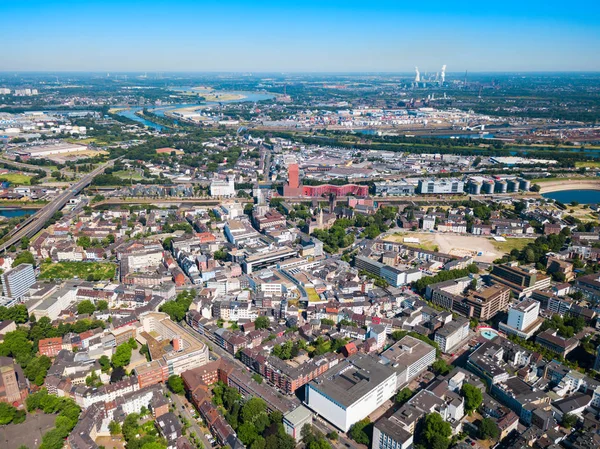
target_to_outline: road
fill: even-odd
[[[313,423],[319,430],[325,434],[333,431],[338,433],[338,440],[335,442],[330,442],[337,448],[343,448],[366,449],[366,446],[357,443],[351,440],[344,434],[339,432],[330,424],[325,421],[321,418],[314,418]],[[197,339],[206,344],[208,344],[212,351],[221,357],[224,358],[237,365],[242,369],[249,370],[245,365],[229,353],[217,345],[209,341],[199,334],[186,323],[184,322],[179,325],[193,332]]]
[[[23,237],[31,237],[41,230],[46,222],[58,211],[64,207],[68,201],[80,193],[86,187],[90,184],[94,177],[101,173],[108,167],[114,163],[116,159],[107,162],[84,176],[82,178],[60,194],[53,200],[23,222],[16,228],[7,235],[11,237],[0,245],[0,252],[4,252],[13,245],[17,244]]]
[[[333,431],[338,434],[338,439],[335,441],[328,440],[333,447],[340,448],[367,449],[367,446],[359,444],[348,438],[345,434],[338,431],[330,424],[321,418],[317,416],[313,421],[313,425],[320,431],[325,435]]]
[[[0,162],[2,162],[21,169],[29,171],[40,170],[45,171],[47,176],[51,175],[52,169],[47,167],[28,164],[20,162],[16,162],[10,159],[0,158]]]
[[[209,449],[212,447],[205,435],[204,432],[197,423],[197,419],[189,412],[190,407],[193,408],[191,404],[185,397],[174,394],[170,394],[176,407],[176,415],[180,414],[184,417],[189,421],[191,430],[199,437],[203,444],[205,449]]]
[[[95,208],[105,205],[116,205],[125,204],[129,205],[134,204],[163,204],[172,203],[176,204],[181,203],[202,204],[209,205],[217,205],[224,201],[220,198],[193,198],[187,197],[177,198],[173,197],[147,198],[142,198],[138,197],[134,198],[129,197],[124,199],[114,198],[110,198],[96,203],[92,206]],[[237,198],[236,201],[242,204],[251,203],[254,201],[250,199]]]

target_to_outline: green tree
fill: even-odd
[[[96,310],[96,308],[92,302],[88,300],[82,300],[77,306],[77,313],[80,315],[85,314],[89,315],[93,314]]]
[[[270,320],[265,316],[259,316],[255,321],[255,325],[256,329],[267,329],[270,325]]]
[[[185,391],[184,383],[180,376],[175,375],[171,375],[168,379],[167,383],[168,387],[173,393],[178,394],[183,394]]]
[[[22,250],[26,250],[29,246],[30,242],[30,238],[25,236],[21,240],[21,245],[20,245]]]
[[[130,363],[132,352],[131,346],[127,343],[123,343],[117,347],[113,355],[111,360],[113,367],[122,367],[126,366]]]
[[[484,418],[481,422],[479,426],[479,433],[480,439],[486,440],[489,439],[493,440],[497,440],[500,434],[500,431],[496,423],[493,419],[489,418]]]
[[[447,449],[450,444],[450,437],[452,433],[452,429],[449,423],[443,420],[441,416],[437,413],[432,413],[427,415],[420,435],[420,439],[424,446],[430,449]]]
[[[165,445],[155,441],[153,441],[151,442],[146,443],[140,448],[143,449],[167,449],[167,445],[166,447]]]
[[[461,394],[465,400],[465,410],[469,415],[480,406],[483,400],[482,393],[477,387],[464,383],[461,390]]]
[[[128,343],[132,350],[138,349],[138,346],[136,341],[132,336],[128,341]]]
[[[265,401],[259,398],[253,397],[247,401],[244,405],[241,410],[241,417],[243,422],[253,422],[256,417],[262,414],[266,414],[267,407]]]
[[[8,424],[12,422],[16,414],[17,410],[15,407],[10,404],[4,402],[0,402],[0,425],[4,425]]]
[[[371,421],[367,418],[364,419],[356,423],[350,428],[348,433],[349,437],[358,443],[361,444],[369,445],[370,441],[370,437],[367,429],[370,427]]]
[[[564,414],[561,421],[561,425],[567,429],[569,429],[574,426],[575,426],[578,420],[578,417],[573,414],[567,413],[565,414]]]
[[[12,264],[13,268],[23,263],[35,265],[35,261],[34,257],[32,253],[28,251],[21,251],[15,258]]]
[[[258,433],[254,425],[250,422],[247,422],[238,427],[237,431],[237,435],[240,440],[244,445],[248,446],[252,444],[258,437]]]
[[[395,397],[395,402],[399,404],[403,404],[409,400],[413,395],[413,391],[412,391],[407,387],[406,387],[399,391],[398,391]]]
[[[104,300],[99,300],[96,304],[96,310],[99,311],[104,311],[108,310],[108,302]]]
[[[448,374],[451,370],[451,366],[450,366],[442,359],[437,359],[432,365],[432,369],[434,373],[438,375],[443,375],[441,376]]]
[[[122,428],[121,430],[121,425],[119,422],[115,421],[111,421],[109,424],[109,430],[111,435],[116,435],[121,434]]]

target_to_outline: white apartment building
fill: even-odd
[[[439,345],[441,352],[448,353],[455,347],[469,336],[469,321],[463,318],[459,317],[458,318],[445,325],[435,333],[434,341]]]
[[[382,362],[394,370],[396,374],[396,389],[401,388],[434,363],[436,356],[436,351],[434,347],[422,341],[411,336],[405,336],[400,340],[381,354],[380,358]]]
[[[233,177],[229,177],[225,180],[217,179],[212,179],[210,186],[210,195],[214,197],[231,197],[235,196],[235,186]]]
[[[16,267],[2,274],[2,279],[3,295],[12,299],[20,299],[28,292],[30,287],[36,282],[35,275],[33,268],[34,265],[22,263]]]
[[[145,271],[149,269],[149,267],[155,267],[161,263],[163,256],[163,248],[159,245],[153,245],[153,247],[140,251],[135,252],[126,256],[127,258],[129,269],[135,271]]]

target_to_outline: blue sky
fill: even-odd
[[[333,1],[174,1],[155,0],[137,1],[94,0],[74,1],[0,0],[0,71],[28,70],[51,71],[296,71],[307,72],[330,71],[381,71],[410,72],[418,65],[422,72],[438,70],[445,63],[450,71],[600,71],[600,2],[587,0],[576,2],[528,0],[508,0],[481,2],[457,0]]]

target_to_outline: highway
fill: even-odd
[[[20,168],[24,170],[29,171],[41,170],[45,172],[48,177],[51,173],[53,169],[43,166],[38,166],[36,165],[13,161],[14,160],[4,158],[0,158],[0,162],[2,162],[15,167]]]
[[[0,252],[4,252],[13,245],[17,244],[23,237],[31,237],[41,230],[46,222],[58,211],[64,207],[68,201],[80,193],[85,187],[89,186],[94,177],[101,173],[108,167],[114,163],[115,159],[108,162],[88,173],[60,194],[53,200],[23,222],[16,228],[7,235],[11,237],[0,245]]]

